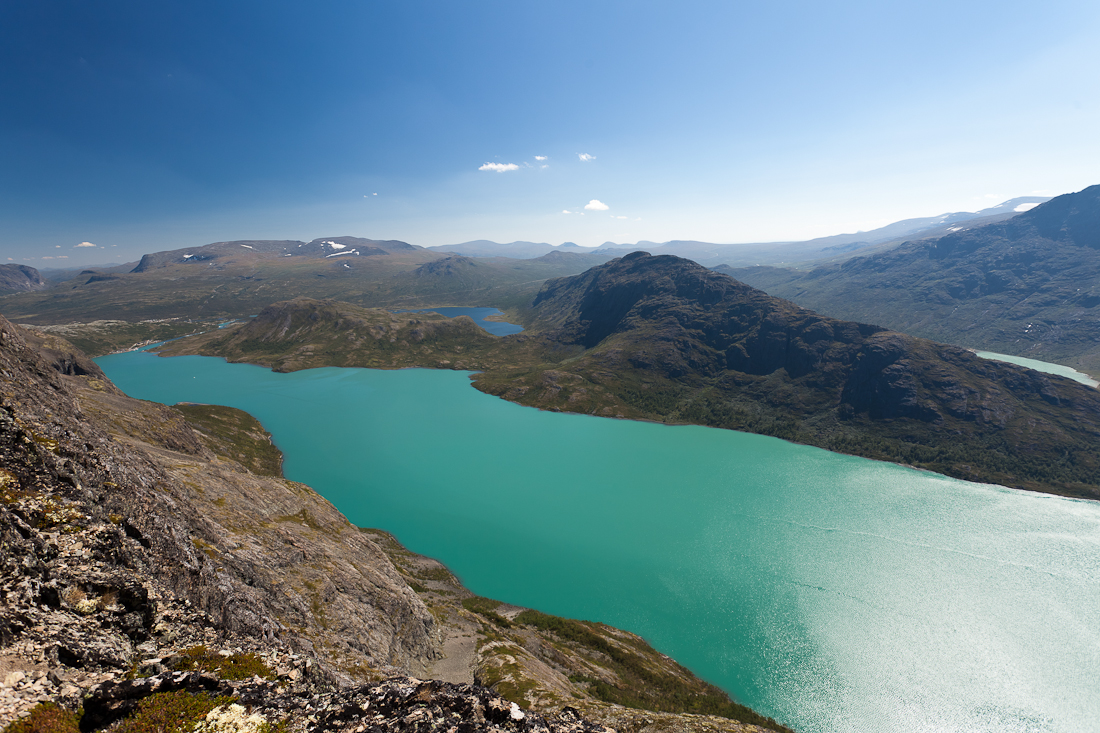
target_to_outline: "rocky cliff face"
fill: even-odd
[[[0,268],[0,295],[11,293],[40,290],[45,289],[48,285],[37,269],[25,265],[3,264]]]
[[[126,398],[86,357],[58,338],[19,329],[0,318],[0,726],[27,715],[40,731],[77,731],[73,710],[82,709],[79,730],[145,730],[151,719],[190,720],[217,731],[313,731],[404,730],[596,731],[604,728],[561,706],[570,701],[594,717],[643,731],[654,726],[737,731],[763,730],[731,720],[636,712],[600,702],[568,680],[550,636],[533,628],[522,632],[483,603],[465,608],[461,601],[472,596],[436,562],[413,555],[384,534],[360,531],[308,487],[276,476],[278,464],[240,454],[266,439],[256,421],[240,411],[171,408]],[[668,661],[668,675],[700,699],[731,706],[727,698]],[[434,669],[456,683],[420,681]],[[662,657],[651,650],[650,669],[661,669]],[[471,685],[476,673],[497,692]],[[630,650],[645,647],[641,640],[625,634]],[[577,653],[587,670],[601,665]]]

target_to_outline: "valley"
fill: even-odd
[[[435,675],[453,683],[481,682],[509,701],[549,716],[567,702],[593,721],[634,730],[695,725],[684,713],[713,714],[704,725],[734,731],[742,723],[782,729],[769,715],[800,729],[831,730],[840,714],[860,718],[881,709],[861,681],[889,677],[887,658],[853,669],[850,655],[869,653],[856,631],[835,626],[838,617],[862,618],[861,632],[897,639],[897,652],[924,644],[890,629],[894,615],[914,615],[933,625],[934,610],[890,589],[889,578],[852,572],[864,542],[834,544],[832,532],[855,536],[879,522],[875,555],[911,586],[921,586],[913,569],[937,566],[937,559],[888,549],[922,516],[925,546],[1022,562],[991,538],[1073,523],[1057,496],[1100,499],[1100,391],[1073,380],[979,357],[971,351],[874,324],[818,314],[732,278],[731,271],[773,290],[799,278],[829,282],[841,273],[944,246],[935,222],[919,223],[920,241],[852,249],[878,252],[800,274],[776,268],[710,270],[684,257],[640,251],[553,251],[524,259],[428,249],[396,241],[334,236],[312,240],[244,240],[148,254],[137,264],[89,270],[41,289],[0,296],[0,309],[25,326],[26,352],[55,372],[100,431],[148,455],[187,510],[183,533],[220,574],[291,596],[274,604],[257,595],[266,620],[247,628],[226,617],[195,626],[191,637],[269,655],[272,647],[243,643],[249,635],[268,640],[276,622],[298,657],[320,663],[328,690],[389,674]],[[1021,215],[982,220],[945,261],[986,247],[992,230],[1011,242],[1051,241],[1088,249],[1088,201],[1061,197]],[[398,585],[370,598],[337,568],[344,551],[325,543],[307,546],[304,557],[327,558],[272,574],[261,558],[280,551],[270,529],[290,522],[305,532],[294,547],[320,541],[309,533],[356,531],[355,552],[387,556]],[[340,628],[388,607],[390,592],[418,597],[435,623],[421,650],[398,653],[375,639],[349,647]],[[947,615],[983,629],[981,617],[1002,614],[986,634],[1039,638],[1038,630],[1019,626],[1025,596],[978,568],[952,564],[944,573],[970,577],[974,606]],[[968,702],[928,679],[923,692],[939,701],[936,715],[972,722],[975,730],[1018,730],[1007,701],[991,719],[966,712]],[[494,337],[469,318],[425,311],[440,306],[493,306],[522,331]],[[165,575],[161,591],[211,612],[227,603],[224,591]],[[1029,589],[1046,597],[1049,614],[1074,616],[1089,592],[1072,584]],[[1011,669],[1016,651],[1052,670],[1067,664],[1063,641],[1047,638],[1047,652],[1025,647],[983,663]],[[183,404],[172,409],[128,401],[71,342],[109,364],[140,363],[139,375],[107,368],[131,396]],[[1058,708],[1046,687],[1029,702],[1035,714],[1073,721],[1091,716],[1086,702]],[[791,591],[788,582],[891,610],[880,616]],[[1025,556],[1070,555],[1089,578],[1088,553],[1075,546],[1024,548]],[[358,374],[393,375],[418,386],[361,392]],[[616,626],[567,620],[572,616],[628,627],[720,687],[711,686]],[[213,356],[220,368],[253,370],[244,382],[187,371]],[[338,385],[335,399],[278,386],[288,378]],[[241,504],[270,493],[275,520],[250,521]],[[700,530],[721,548],[752,548],[732,557],[672,531],[678,526]],[[939,679],[969,664],[932,646]],[[476,440],[499,447],[501,468],[483,471]],[[949,606],[955,597],[932,589],[949,578],[932,573],[924,600]],[[964,528],[994,527],[982,542],[952,534],[950,516]],[[1087,342],[1089,304],[1082,300],[1070,331]],[[741,637],[723,637],[731,618],[708,610],[714,602],[745,624]],[[251,479],[226,494],[226,460]],[[294,426],[314,425],[310,448],[295,448]],[[957,482],[943,476],[1039,492],[1029,495]],[[950,685],[990,700],[991,689],[961,681]],[[358,465],[343,446],[351,439],[372,463]],[[833,558],[824,565],[798,563],[789,552]],[[679,575],[694,579],[670,599],[667,584]],[[545,528],[527,520],[519,535],[512,515],[547,518]],[[342,412],[380,421],[336,426]],[[1094,530],[1087,510],[1074,535],[1087,539]],[[777,654],[789,654],[786,677],[771,669]],[[671,486],[683,505],[676,511],[661,502]],[[591,457],[575,432],[606,448]],[[519,429],[527,419],[576,421]],[[236,507],[202,505],[208,491]],[[717,599],[705,579],[718,577],[726,591]],[[792,571],[774,586],[775,559]],[[285,491],[310,500],[292,512]],[[775,646],[776,635],[799,641],[795,650]],[[522,471],[550,459],[537,480]],[[154,355],[127,350],[163,341]],[[798,702],[840,696],[842,705]],[[779,610],[779,599],[791,600],[802,612]],[[404,458],[408,445],[433,459]],[[1055,262],[1040,276],[1058,284]],[[883,711],[908,694],[895,688]],[[696,570],[668,560],[699,558]],[[880,507],[900,507],[886,523]],[[775,625],[750,621],[779,613]],[[1069,664],[1070,676],[1093,674]]]

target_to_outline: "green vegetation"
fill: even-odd
[[[473,596],[462,600],[461,604],[467,610],[487,618],[493,623],[502,628],[511,628],[512,624],[508,619],[498,614],[496,610],[501,605],[500,601],[490,599],[478,596]]]
[[[611,628],[598,624],[567,619],[527,609],[514,619],[517,624],[530,626],[553,635],[579,652],[601,658],[602,665],[616,674],[621,684],[614,685],[587,675],[573,674],[571,681],[585,683],[590,693],[601,700],[630,707],[667,712],[714,715],[784,731],[789,730],[774,721],[730,700],[720,689],[695,678],[685,669],[664,657],[664,663],[673,667],[677,674],[662,669],[652,661],[652,650],[640,640],[625,641],[612,633]]]
[[[166,319],[131,322],[119,320],[101,320],[88,323],[75,323],[35,326],[36,330],[65,339],[89,356],[96,357],[133,348],[137,346],[176,338],[217,328],[219,320],[193,320],[186,318],[170,318]]]
[[[215,696],[204,693],[190,693],[183,691],[153,694],[142,700],[134,712],[113,729],[113,733],[190,733],[213,709],[232,703],[233,698],[226,696]]]
[[[178,404],[173,408],[184,416],[189,424],[210,439],[211,448],[222,457],[236,461],[258,475],[281,477],[283,455],[273,443],[270,435],[254,417],[239,409],[215,405],[193,404]]]
[[[14,722],[4,728],[3,733],[79,733],[79,715],[50,702],[41,703],[31,710],[28,716]]]
[[[257,655],[250,653],[236,653],[226,656],[210,650],[204,644],[185,649],[173,666],[177,671],[205,671],[227,680],[246,680],[256,676],[269,680],[276,679],[273,670]]]

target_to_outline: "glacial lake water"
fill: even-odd
[[[471,316],[475,323],[492,335],[505,336],[519,333],[524,330],[522,326],[501,321],[490,321],[485,319],[491,316],[503,315],[500,310],[490,307],[470,307],[447,306],[439,307],[409,310],[394,311],[400,313],[410,313],[433,312],[452,318],[462,315]]]
[[[1016,356],[984,351],[975,351],[976,355],[983,358],[1007,362],[1033,369],[1042,372],[1066,377],[1095,388],[1100,386],[1100,382],[1070,367]]]
[[[166,403],[192,401],[236,406],[260,418],[285,453],[287,477],[310,484],[358,525],[386,528],[413,550],[441,559],[479,594],[569,617],[602,621],[631,630],[743,702],[805,733],[1086,733],[1100,731],[1100,504],[980,485],[759,436],[699,427],[679,427],[537,411],[477,392],[462,372],[418,370],[384,371],[326,368],[286,374],[205,357],[164,358],[135,351],[96,360],[121,389],[134,396]]]

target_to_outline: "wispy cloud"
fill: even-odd
[[[544,161],[548,159],[548,156],[543,156],[538,155],[534,156],[535,160],[540,161]]]
[[[480,166],[478,170],[485,171],[505,172],[517,170],[520,166],[510,163],[506,164],[496,163],[486,163]]]
[[[594,199],[584,206],[585,210],[602,211],[607,211],[610,207],[606,204],[598,200]]]
[[[584,162],[588,162],[594,160],[595,160],[595,156],[585,153],[578,153],[578,157],[580,161]]]
[[[560,213],[567,214],[571,214],[574,213],[568,210],[564,210]]]
[[[75,245],[74,249],[75,248],[93,248],[97,246],[93,243],[85,241]]]
[[[612,219],[613,218],[624,220],[629,218],[626,216],[618,216],[612,215]]]

